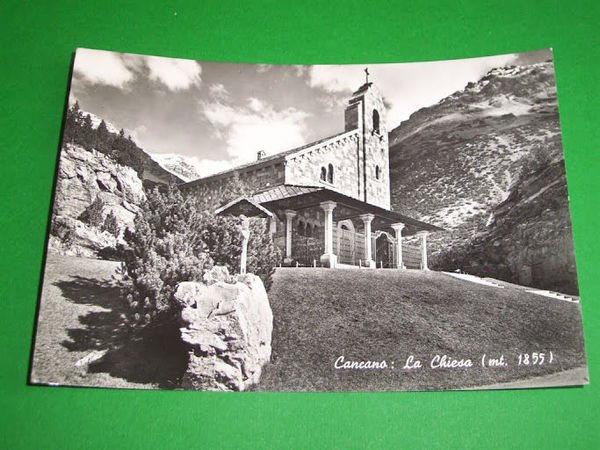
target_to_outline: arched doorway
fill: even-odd
[[[351,220],[344,220],[337,223],[337,234],[338,262],[345,264],[356,264],[355,228]]]
[[[381,267],[388,268],[395,267],[394,260],[394,245],[393,247],[394,240],[388,233],[384,232],[378,232],[376,239],[376,249],[375,251],[376,267]]]

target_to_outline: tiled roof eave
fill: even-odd
[[[294,185],[284,184],[276,187],[268,191],[252,196],[253,200],[269,209],[281,202],[287,200],[297,197],[301,197],[315,194],[320,197],[322,201],[331,200],[350,207],[354,209],[361,210],[365,213],[372,213],[381,218],[391,223],[396,222],[404,224],[420,230],[433,232],[438,231],[443,231],[443,229],[434,225],[424,222],[418,220],[391,210],[380,207],[346,195],[325,187],[319,186],[310,186]]]

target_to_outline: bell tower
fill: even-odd
[[[359,142],[357,159],[359,179],[357,183],[358,197],[364,201],[390,210],[389,146],[386,119],[386,111],[383,99],[379,91],[373,82],[369,81],[368,67],[365,71],[365,83],[353,93],[345,110],[345,130],[349,131],[357,129],[359,133]]]

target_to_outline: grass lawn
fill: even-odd
[[[338,391],[458,389],[485,386],[500,387],[500,383],[511,382],[516,386],[526,387],[528,378],[539,382],[547,378],[549,384],[563,384],[560,373],[571,375],[574,383],[583,383],[587,381],[580,305],[528,293],[519,287],[507,285],[504,289],[475,284],[436,272],[372,270],[277,269],[269,295],[274,317],[272,362],[266,366],[257,390],[274,391]],[[339,356],[356,361],[385,361],[391,367],[381,370],[335,370],[334,363]],[[472,368],[429,368],[430,361],[437,354],[459,359],[472,359]],[[518,366],[518,354],[546,352],[546,365]],[[507,365],[500,367],[480,367],[483,354],[497,358],[503,354]],[[402,370],[409,354],[421,361],[424,367],[418,370]],[[551,365],[547,363],[551,351],[554,359]]]
[[[272,362],[265,367],[260,384],[254,389],[268,391],[457,389],[481,386],[502,387],[508,382],[517,387],[527,387],[530,379],[537,384],[554,385],[564,383],[567,374],[574,383],[586,381],[585,359],[580,305],[527,293],[521,287],[506,284],[504,289],[475,284],[436,272],[380,270],[277,269],[269,295],[274,317]],[[167,335],[151,329],[133,339],[121,317],[125,304],[121,289],[110,279],[119,263],[100,260],[48,254],[31,373],[33,383],[86,386],[136,388],[177,388],[188,361],[178,335]],[[386,361],[388,368],[379,370],[335,370],[334,363],[339,356],[356,361]],[[430,369],[429,362],[437,354],[460,359],[472,359],[473,368]],[[517,366],[518,353],[551,352],[555,358],[553,363],[540,366]],[[480,360],[484,353],[491,357],[504,356],[508,366],[482,369]],[[418,370],[403,370],[402,366],[409,354],[421,361],[424,367]]]
[[[131,337],[121,317],[125,304],[121,291],[110,279],[119,263],[94,259],[48,254],[45,271],[30,380],[34,383],[84,386],[138,388],[177,387],[186,365],[187,355],[182,349],[177,336],[169,336],[150,330],[135,339]]]

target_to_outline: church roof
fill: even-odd
[[[268,190],[252,195],[253,200],[259,203],[265,203],[282,199],[315,192],[320,191],[321,187],[291,185],[288,184],[284,185],[280,185]]]
[[[338,219],[349,218],[369,213],[375,215],[373,223],[373,230],[388,228],[392,223],[402,223],[407,226],[403,234],[407,236],[414,234],[420,231],[442,231],[442,228],[410,217],[348,196],[322,186],[307,186],[284,184],[249,196],[240,198],[219,209],[217,213],[226,214],[236,214],[237,204],[245,201],[250,201],[254,204],[258,204],[270,211],[281,211],[287,209],[298,210],[318,206],[321,202],[330,200],[338,203]]]
[[[216,210],[215,214],[219,215],[226,214],[237,215],[235,216],[243,215],[247,217],[260,217],[264,218],[269,217],[273,217],[273,213],[262,206],[251,198],[242,197],[234,200],[224,205]]]

